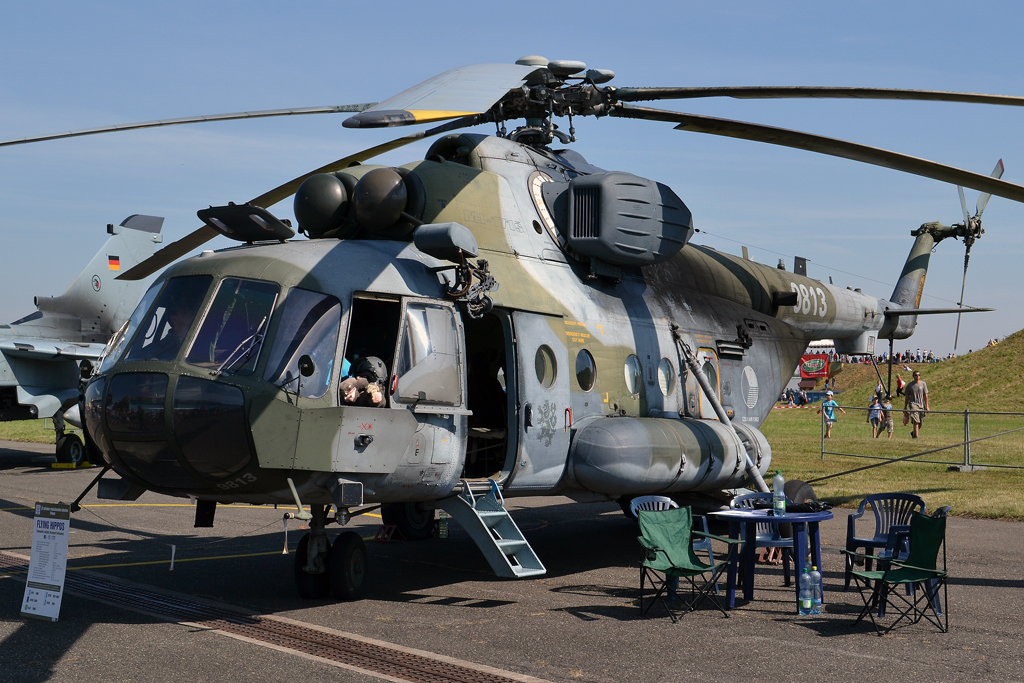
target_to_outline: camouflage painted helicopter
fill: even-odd
[[[603,170],[562,146],[574,141],[573,116],[603,116],[663,121],[682,129],[790,146],[890,167],[1024,202],[1024,186],[859,144],[765,126],[635,106],[632,101],[697,97],[861,97],[1024,105],[1024,98],[925,91],[836,88],[617,88],[606,85],[615,75],[574,62],[527,57],[514,64],[478,65],[450,71],[379,104],[315,109],[358,112],[344,122],[349,129],[448,122],[341,159],[247,202],[200,210],[204,226],[121,276],[145,277],[221,233],[245,244],[183,260],[163,272],[107,349],[85,391],[82,408],[90,444],[121,479],[99,478],[99,497],[130,500],[147,490],[196,499],[196,526],[212,526],[216,503],[294,503],[310,527],[296,551],[295,580],[303,597],[358,596],[366,575],[366,551],[358,534],[343,531],[331,543],[324,529],[381,503],[383,518],[411,538],[429,536],[436,508],[444,508],[467,529],[499,576],[543,574],[543,565],[503,508],[504,496],[564,495],[581,502],[619,500],[653,492],[682,498],[752,486],[763,489],[772,451],[759,428],[810,340],[830,337],[842,354],[874,354],[877,339],[906,339],[914,330],[920,299],[932,246],[948,237],[966,237],[971,225],[922,225],[892,297],[883,300],[690,243],[694,224],[685,203],[666,185],[628,173]],[[385,397],[383,406],[347,404],[338,387],[345,375],[374,357],[386,368],[365,378]],[[361,163],[412,141],[440,134],[423,159],[394,168]],[[290,195],[303,240],[266,209]],[[484,122],[498,126],[494,136],[454,131]],[[555,117],[569,118],[569,135],[557,129]]]

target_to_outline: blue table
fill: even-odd
[[[794,608],[796,611],[799,595],[799,578],[806,566],[805,555],[809,540],[813,565],[822,571],[820,548],[819,523],[834,518],[831,510],[812,513],[790,513],[780,516],[773,516],[770,510],[736,510],[709,513],[717,518],[729,521],[729,537],[736,539],[741,538],[741,525],[746,527],[743,537],[750,539],[756,538],[756,524],[792,524],[794,539],[793,555],[796,575]],[[743,543],[742,556],[738,553],[737,544],[730,544],[727,592],[728,607],[734,608],[738,565],[742,564],[744,575],[743,598],[747,601],[753,600],[755,559],[755,542]]]

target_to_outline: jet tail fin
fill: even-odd
[[[137,214],[127,217],[119,226],[107,225],[109,236],[106,242],[81,272],[64,294],[56,297],[35,297],[37,313],[25,319],[49,315],[81,319],[81,341],[105,341],[129,316],[148,285],[146,281],[123,281],[115,279],[119,273],[150,257],[162,239],[161,232],[164,218]]]

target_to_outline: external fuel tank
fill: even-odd
[[[743,424],[734,424],[735,432],[717,420],[607,417],[597,419],[581,428],[574,439],[571,451],[569,473],[579,487],[598,493],[617,495],[632,495],[730,489],[745,485],[750,480],[744,466],[747,453],[762,474],[768,470],[771,458],[770,446],[761,431]]]

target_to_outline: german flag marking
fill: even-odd
[[[116,271],[120,271],[120,261],[118,256],[114,256],[108,255],[108,266],[109,270]]]

